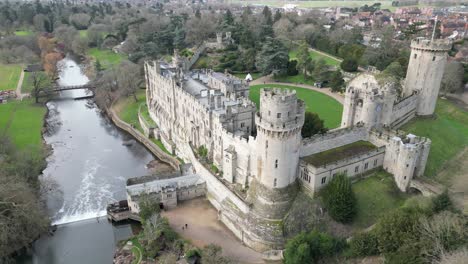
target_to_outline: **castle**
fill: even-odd
[[[150,61],[145,63],[148,111],[157,125],[153,136],[161,140],[166,148],[192,165],[195,173],[206,185],[206,196],[218,211],[219,219],[243,242],[256,250],[281,249],[284,245],[282,223],[300,187],[312,194],[324,186],[338,173],[344,173],[350,177],[367,173],[380,167],[394,175],[395,181],[400,190],[407,191],[413,178],[423,175],[431,143],[430,139],[409,134],[405,135],[395,130],[416,116],[433,115],[447,54],[452,44],[443,40],[416,39],[411,44],[411,58],[401,96],[393,85],[380,83],[374,74],[364,73],[358,76],[347,85],[341,127],[303,140],[301,132],[305,116],[305,103],[298,99],[295,91],[284,89],[261,89],[259,111],[249,99],[249,84],[229,74],[218,73],[208,70],[189,70],[184,59],[175,54],[172,64]],[[208,162],[201,162],[196,151],[201,148],[206,149]]]

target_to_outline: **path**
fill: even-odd
[[[344,97],[338,93],[333,93],[330,88],[319,88],[314,86],[303,84],[288,83],[280,82],[276,82],[270,77],[272,76],[264,76],[262,77],[257,79],[251,82],[250,85],[268,84],[273,85],[281,85],[294,86],[303,88],[316,91],[327,95],[333,98],[339,102],[341,104],[345,103],[344,102]]]
[[[216,209],[210,205],[209,201],[203,198],[191,200],[179,203],[176,208],[162,213],[163,216],[167,217],[172,228],[178,232],[183,237],[190,240],[196,247],[203,247],[211,243],[218,245],[223,248],[223,255],[232,259],[237,263],[265,263],[262,259],[262,254],[255,251],[245,246],[218,220]],[[183,230],[181,227],[188,223],[188,228]]]
[[[24,70],[21,70],[20,78],[19,78],[16,89],[16,94],[18,99],[21,100],[22,100],[25,95],[26,97],[26,94],[22,94],[21,92],[22,84],[23,86],[24,74],[25,76]]]

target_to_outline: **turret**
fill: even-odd
[[[403,96],[405,97],[418,92],[418,104],[416,114],[421,115],[432,115],[434,112],[447,59],[447,54],[452,45],[451,41],[439,39],[431,40],[424,38],[417,38],[411,42],[411,54],[403,91]]]
[[[285,89],[261,89],[260,112],[258,112],[256,117],[257,133],[258,164],[259,168],[258,179],[260,183],[268,188],[283,188],[295,182],[297,172],[299,157],[299,149],[301,141],[301,129],[304,123],[305,110],[303,101],[297,99],[296,92]]]

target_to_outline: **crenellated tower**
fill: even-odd
[[[301,129],[304,123],[304,116],[305,110],[303,101],[297,99],[296,92],[285,89],[261,89],[260,110],[256,115],[257,135],[258,165],[258,181],[267,188],[274,189],[284,188],[295,182],[296,178],[299,158],[299,149],[301,142]]]
[[[417,38],[411,42],[411,52],[405,83],[403,90],[403,96],[406,97],[414,93],[418,93],[418,105],[416,111],[416,115],[432,115],[434,112],[447,59],[447,53],[451,48],[452,44],[451,40],[441,39],[430,40],[425,38]]]

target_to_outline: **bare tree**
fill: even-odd
[[[136,103],[138,100],[136,96],[137,91],[142,84],[143,80],[139,65],[132,63],[128,61],[124,61],[119,65],[118,70],[117,80],[119,88],[120,94],[124,96],[133,96]]]
[[[32,86],[32,94],[34,97],[37,104],[39,101],[40,93],[43,92],[45,93],[47,89],[46,85],[50,83],[50,80],[48,76],[39,72],[34,72],[29,76],[29,80]]]

